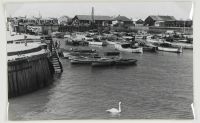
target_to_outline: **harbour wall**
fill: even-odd
[[[37,55],[26,58],[24,58],[17,60],[12,61],[8,61],[8,97],[14,97],[31,92],[37,90],[46,86],[52,83],[54,71],[54,69],[46,54],[39,54],[41,55]]]

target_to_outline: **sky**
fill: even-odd
[[[126,16],[129,18],[136,19],[144,19],[150,15],[168,15],[173,16],[177,19],[192,19],[191,13],[192,3],[193,2],[95,2],[63,2],[39,3],[36,2],[32,3],[13,3],[7,4],[5,5],[6,15],[7,16],[15,17],[20,16],[25,16],[30,17],[35,16],[39,16],[39,12],[43,17],[60,17],[64,15],[71,17],[73,17],[76,15],[86,15],[91,14],[92,7],[94,7],[94,15],[98,15],[117,16],[119,15]]]

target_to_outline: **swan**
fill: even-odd
[[[106,110],[106,112],[113,113],[113,114],[117,114],[121,112],[121,102],[119,102],[119,109],[113,108]]]

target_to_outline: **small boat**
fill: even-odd
[[[106,58],[102,58],[97,60],[92,62],[92,66],[94,67],[103,66],[110,66],[115,64],[115,63],[113,59]]]
[[[88,41],[89,43],[89,45],[94,45],[103,46],[103,42],[97,41]]]
[[[182,47],[177,48],[167,47],[158,47],[159,52],[160,51],[171,52],[178,53],[182,53],[183,51],[182,52]]]
[[[167,42],[159,44],[158,49],[158,50],[168,52],[181,53],[182,53],[183,49],[182,51],[182,47],[180,47],[176,48],[172,47],[171,43],[168,43]]]
[[[179,48],[177,47],[182,47],[184,49],[193,49],[193,44],[183,43],[179,43],[175,42],[177,43],[171,43],[172,45],[172,47]]]
[[[95,61],[95,59],[83,58],[79,59],[81,58],[77,59],[71,59],[70,62],[72,64],[90,64]]]
[[[120,51],[128,52],[133,53],[143,53],[143,48],[141,47],[132,47],[131,44],[127,43],[119,44],[121,43],[116,43],[115,45],[115,49],[119,50]]]
[[[137,60],[135,59],[117,59],[119,60],[115,60],[115,65],[132,65],[136,64]]]
[[[106,55],[104,56],[119,56],[120,54],[120,52],[114,51],[111,51],[103,53]]]
[[[106,41],[108,44],[113,45],[117,42],[111,41]]]
[[[141,40],[138,42],[138,46],[139,46],[143,48],[143,51],[150,52],[156,52],[158,50],[157,46],[154,45],[146,41]]]
[[[70,57],[70,53],[68,52],[63,52],[63,57],[65,58],[69,58]]]
[[[80,52],[93,53],[97,51],[94,49],[83,49],[71,48],[70,51],[76,52]]]
[[[149,52],[156,52],[158,49],[158,47],[143,47],[143,51],[146,52],[144,51]]]
[[[143,39],[144,37],[144,35],[135,35],[135,39]]]

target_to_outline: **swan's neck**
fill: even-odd
[[[121,112],[121,104],[119,104],[119,112]]]

